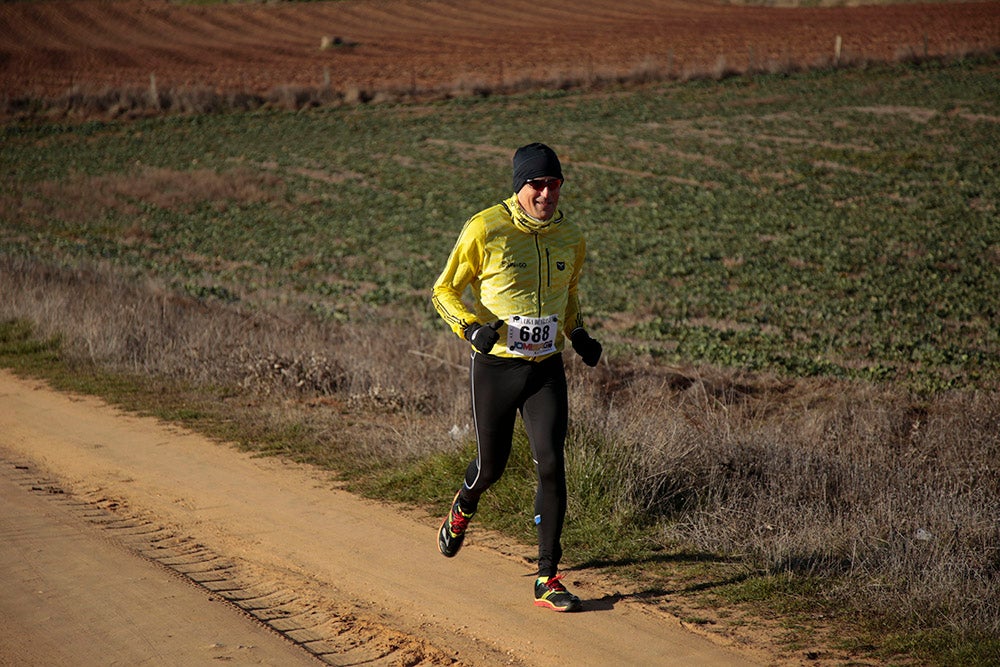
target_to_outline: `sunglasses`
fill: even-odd
[[[554,190],[559,189],[563,183],[562,179],[554,178],[539,178],[528,180],[526,183],[532,187],[536,191],[541,191],[547,188]]]

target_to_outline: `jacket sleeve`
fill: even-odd
[[[576,260],[574,264],[574,271],[568,286],[568,297],[565,316],[566,325],[564,329],[565,336],[569,339],[573,331],[584,326],[578,295],[578,287],[581,273],[586,254],[586,243],[582,237],[576,249]]]
[[[482,268],[483,256],[482,226],[474,216],[465,225],[448,259],[444,269],[436,281],[433,288],[432,302],[436,310],[453,331],[460,337],[464,337],[464,329],[477,320],[475,314],[463,303],[462,296],[466,288],[478,279]]]

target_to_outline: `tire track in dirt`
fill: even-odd
[[[0,594],[0,665],[56,665],[161,664],[192,665],[234,660],[243,665],[302,665],[323,663],[311,654],[242,611],[155,561],[143,559],[117,543],[118,536],[107,536],[108,530],[145,536],[152,541],[163,537],[158,530],[141,522],[134,524],[112,520],[107,530],[89,522],[88,518],[101,522],[106,512],[66,494],[57,481],[24,464],[13,464],[0,453],[0,570],[5,574]],[[190,557],[178,557],[186,563],[202,556],[196,549]]]
[[[309,590],[308,581],[269,581],[265,573],[252,571],[234,560],[221,556],[191,537],[181,534],[97,491],[80,494],[71,491],[65,482],[45,473],[28,461],[11,459],[0,450],[0,472],[28,493],[38,494],[57,504],[80,520],[100,529],[107,540],[136,556],[164,568],[218,598],[307,651],[323,663],[336,665],[351,664],[389,665],[406,664],[454,664],[451,658],[423,642],[373,622],[361,620],[351,609],[331,610],[337,605],[331,600],[309,600],[297,591]]]

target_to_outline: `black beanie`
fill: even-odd
[[[563,179],[560,162],[555,152],[545,144],[539,143],[533,143],[518,148],[513,157],[513,188],[515,193],[520,191],[527,181],[541,177],[555,177]]]

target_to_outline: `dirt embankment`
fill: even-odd
[[[59,97],[75,86],[88,91],[128,87],[201,87],[217,92],[239,91],[264,94],[283,86],[382,89],[509,85],[530,80],[557,82],[561,79],[617,75],[645,68],[680,76],[724,67],[737,71],[832,61],[838,36],[842,60],[890,60],[906,54],[941,55],[1000,48],[1000,2],[981,2],[814,8],[728,6],[690,0],[625,0],[611,4],[600,0],[542,4],[529,0],[473,0],[458,4],[441,0],[350,0],[328,3],[177,5],[164,1],[70,1],[0,3],[0,86],[6,96]]]

